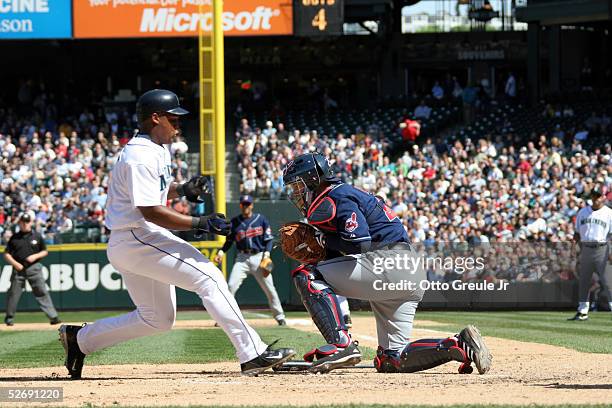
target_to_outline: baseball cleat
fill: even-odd
[[[5,324],[8,326],[14,326],[14,323],[13,318],[7,317],[4,320]]]
[[[373,363],[375,368],[377,372],[382,373],[396,373],[401,371],[401,357],[399,352],[395,350],[385,350],[383,347],[379,346],[377,350],[377,353]]]
[[[352,328],[352,320],[350,315],[344,315],[343,318],[346,328],[348,329]]]
[[[315,361],[308,371],[312,373],[327,373],[336,369],[357,365],[361,360],[361,353],[358,347],[358,342],[352,342],[349,346],[333,354]]]
[[[566,319],[569,321],[587,321],[589,318],[588,314],[577,312],[573,317]]]
[[[68,325],[61,325],[59,329],[59,340],[63,345],[66,354],[65,365],[72,379],[80,379],[82,371],[85,355],[79,348],[77,340],[77,332],[84,326]]]
[[[289,348],[271,349],[272,344],[259,356],[245,363],[241,363],[241,370],[243,375],[250,376],[256,376],[266,370],[280,365],[294,357],[296,353],[293,349]]]
[[[492,359],[492,357],[478,329],[474,325],[469,325],[461,331],[458,337],[459,343],[462,347],[471,361],[475,364],[479,374],[484,374],[490,370]]]
[[[286,320],[284,319],[281,319],[277,320],[278,327],[279,326],[286,326],[287,324]]]
[[[54,325],[62,323],[62,321],[58,318],[60,317],[55,317],[51,319],[50,320],[50,325]]]

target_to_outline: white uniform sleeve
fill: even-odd
[[[140,165],[130,165],[127,180],[130,184],[129,189],[131,196],[130,198],[134,207],[147,206],[156,206],[161,205],[160,200],[160,187],[162,182],[158,173],[158,172],[145,165]]]

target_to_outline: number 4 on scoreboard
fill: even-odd
[[[321,8],[314,17],[312,21],[312,26],[319,29],[319,31],[323,31],[325,30],[327,26],[326,13],[325,9]]]

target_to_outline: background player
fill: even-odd
[[[243,195],[240,200],[241,214],[231,219],[231,231],[225,243],[214,258],[214,262],[218,264],[222,261],[223,254],[228,251],[235,241],[238,253],[228,281],[229,289],[232,295],[236,294],[245,278],[250,274],[254,276],[267,298],[269,306],[274,314],[274,318],[280,326],[286,325],[284,312],[279,297],[275,288],[272,275],[265,268],[265,263],[270,262],[270,255],[273,243],[273,237],[270,225],[264,215],[253,212],[253,198],[249,195]]]
[[[194,217],[181,214],[166,206],[168,200],[182,195],[195,202],[205,189],[204,179],[196,176],[182,186],[172,181],[170,153],[167,146],[179,132],[179,117],[189,113],[179,106],[179,99],[173,92],[157,89],[144,93],[137,102],[137,113],[141,134],[131,139],[121,152],[112,170],[109,185],[106,225],[111,231],[107,252],[110,262],[121,275],[136,309],[126,314],[99,320],[83,327],[64,325],[60,326],[60,339],[66,351],[66,365],[72,378],[80,378],[85,355],[124,341],[170,330],[174,324],[176,312],[175,285],[198,294],[211,317],[221,326],[235,347],[243,374],[255,375],[292,357],[295,353],[290,349],[271,350],[244,319],[234,298],[230,293],[222,273],[192,245],[172,234],[169,230],[196,230],[224,235],[230,232],[229,223],[222,214]]]
[[[472,326],[465,328],[459,335],[443,339],[427,339],[409,343],[415,311],[423,295],[422,290],[376,290],[375,281],[399,283],[409,279],[417,283],[426,279],[423,269],[414,270],[398,265],[381,273],[374,270],[375,258],[386,259],[406,254],[417,257],[408,241],[407,234],[397,216],[379,198],[343,183],[333,175],[328,162],[321,154],[302,154],[285,167],[283,179],[290,199],[307,218],[309,223],[322,231],[320,237],[331,259],[312,265],[302,265],[292,272],[294,282],[306,308],[328,344],[304,355],[305,360],[317,358],[310,370],[314,372],[323,372],[359,363],[361,355],[338,312],[339,308],[336,293],[352,298],[369,301],[376,320],[379,345],[374,363],[378,372],[414,372],[434,367],[453,360],[461,362],[459,372],[472,373],[471,361],[482,375],[490,369],[491,356],[478,330]]]
[[[589,292],[594,271],[598,274],[602,293],[607,295],[612,311],[612,292],[606,278],[606,267],[609,255],[609,240],[612,233],[612,210],[605,203],[606,198],[600,189],[593,189],[590,196],[592,204],[581,209],[576,217],[575,234],[575,240],[579,242],[580,248],[579,260],[577,265],[579,276],[579,301],[577,313],[567,320],[588,321],[589,303]]]

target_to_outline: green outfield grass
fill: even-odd
[[[590,319],[585,322],[567,321],[575,312],[571,311],[567,312],[424,312],[418,311],[416,317],[417,326],[419,320],[428,320],[439,322],[440,326],[426,327],[430,329],[454,332],[469,324],[475,324],[484,335],[523,341],[547,344],[565,347],[584,352],[612,354],[612,312],[602,312],[590,313]]]
[[[592,313],[589,322],[569,322],[565,320],[572,312],[418,312],[416,320],[428,320],[440,323],[426,328],[455,333],[468,324],[476,324],[485,336],[490,336],[562,346],[586,352],[612,353],[612,313]],[[224,361],[235,361],[234,349],[220,328],[209,328],[204,330],[178,329],[159,335],[134,340],[88,356],[88,364],[183,363],[200,363]],[[63,351],[55,330],[27,331],[0,331],[0,359],[5,367],[28,367],[62,365]],[[296,348],[299,355],[322,343],[321,335],[314,333],[308,333],[288,327],[259,327],[258,331],[264,340],[269,343],[280,338],[279,346],[288,346]],[[64,321],[80,322],[93,320],[122,313],[118,311],[103,312],[85,311],[81,312],[64,312],[60,315]],[[178,312],[177,320],[210,320],[209,316],[203,311]],[[47,322],[42,313],[18,313],[16,324],[28,322]],[[363,348],[365,362],[374,357],[373,349]],[[288,314],[288,318],[309,318],[304,312],[293,312]],[[262,313],[248,312],[244,315],[248,318],[260,318]],[[368,316],[371,312],[355,312],[355,316]]]
[[[130,311],[132,310],[113,310],[109,311],[64,311],[59,314],[61,319],[65,322],[91,322],[102,318],[119,315]],[[49,323],[47,318],[42,312],[20,312],[16,314],[14,321],[16,324],[23,323]],[[211,320],[210,316],[203,310],[199,311],[182,311],[177,314],[177,320]]]
[[[174,363],[193,364],[226,361],[236,361],[235,353],[232,345],[222,329],[213,327],[201,330],[191,329],[177,329],[161,334],[133,340],[95,353],[87,357],[87,363],[91,365],[120,364],[153,364]],[[0,331],[0,360],[5,368],[18,368],[63,365],[64,352],[55,330],[43,330],[39,331]],[[291,347],[296,349],[298,356],[323,343],[322,337],[315,333],[308,333],[288,327],[255,327],[262,338],[267,344],[279,339],[275,347]],[[83,312],[63,313],[61,317],[67,321],[90,321],[119,313],[115,311],[111,313],[103,312]],[[180,321],[198,318],[210,319],[204,312],[180,312],[177,317]],[[40,321],[40,317],[23,313],[19,322],[29,321]],[[363,346],[362,350],[366,359],[372,359],[375,354],[374,350]],[[248,312],[244,315],[251,317]]]

